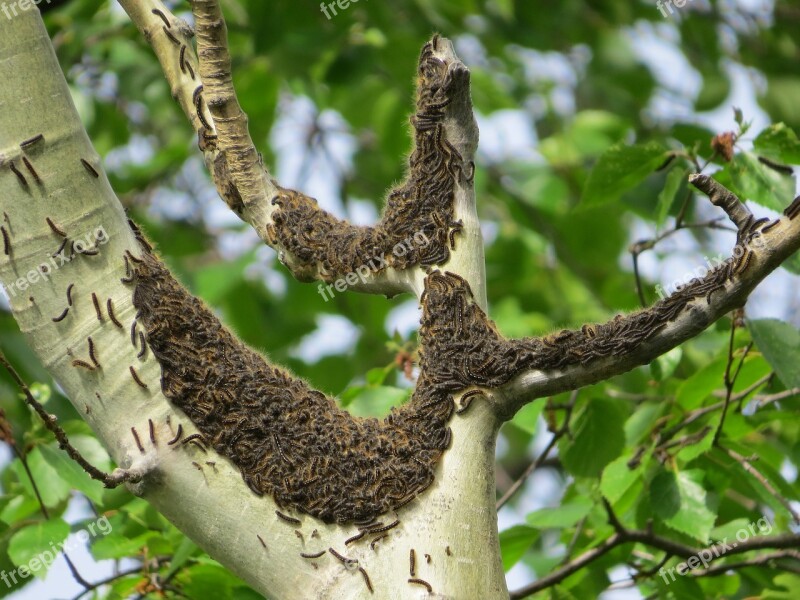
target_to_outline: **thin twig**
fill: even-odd
[[[769,404],[794,397],[800,394],[800,388],[792,388],[778,393],[756,397],[759,409]]]
[[[141,474],[137,472],[118,469],[113,473],[109,474],[98,469],[86,460],[75,447],[71,445],[65,432],[57,423],[56,417],[48,413],[34,397],[27,385],[8,361],[3,352],[0,350],[0,362],[7,371],[23,393],[27,402],[41,418],[47,428],[56,437],[60,449],[65,450],[69,457],[79,464],[87,473],[93,479],[103,482],[107,488],[114,488],[126,482],[133,482],[141,480]]]
[[[520,488],[524,483],[542,464],[546,460],[558,441],[569,429],[569,421],[571,414],[572,408],[577,397],[578,390],[574,390],[572,394],[570,401],[565,407],[566,411],[562,427],[554,433],[548,444],[536,460],[531,463],[525,471],[512,485],[497,502],[495,509],[499,511]]]
[[[722,450],[730,457],[739,463],[744,469],[747,472],[757,479],[766,490],[781,503],[792,516],[795,522],[800,524],[800,514],[792,507],[791,502],[781,495],[778,491],[769,481],[766,477],[762,474],[752,465],[751,460],[731,449],[722,447]]]
[[[724,377],[724,383],[726,391],[726,396],[723,404],[722,413],[719,424],[714,435],[713,444],[718,445],[732,397],[733,388],[743,365],[745,359],[753,345],[752,341],[745,349],[735,372],[731,377],[731,369],[734,358],[734,347],[735,333],[737,326],[737,317],[731,318],[731,323],[728,352],[728,357]]]
[[[616,531],[611,536],[593,548],[585,552],[568,563],[556,569],[544,577],[510,594],[510,600],[518,600],[556,585],[574,573],[600,558],[616,547],[630,543],[638,543],[650,546],[665,552],[669,555],[684,558],[699,555],[702,551],[704,556],[712,556],[711,561],[725,557],[762,549],[796,549],[800,544],[800,534],[784,534],[776,536],[757,536],[739,543],[733,547],[728,547],[722,544],[715,544],[705,548],[693,548],[660,536],[649,530],[629,530],[624,527],[607,504],[608,519]]]
[[[127,570],[119,571],[107,577],[96,582],[87,584],[86,589],[85,589],[72,598],[72,600],[79,600],[89,593],[102,586],[106,585],[124,577],[142,572],[146,567],[147,565],[144,563],[134,568],[131,568]],[[154,559],[159,566],[172,560],[172,557],[158,557]]]

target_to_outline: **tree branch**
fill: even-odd
[[[414,400],[382,420],[354,418],[318,392],[243,346],[198,299],[191,297],[160,264],[148,242],[125,217],[83,129],[38,12],[26,10],[11,23],[0,20],[0,102],[9,109],[0,112],[0,130],[8,141],[3,160],[22,161],[26,140],[41,133],[40,142],[24,156],[34,161],[42,185],[23,184],[6,161],[0,167],[0,185],[12,249],[0,257],[0,280],[9,291],[11,310],[28,342],[94,430],[114,461],[123,467],[152,464],[152,475],[131,487],[202,548],[265,595],[288,598],[363,598],[366,571],[377,594],[410,586],[392,564],[409,553],[410,545],[433,553],[448,546],[447,569],[425,574],[425,580],[439,593],[499,598],[507,595],[498,544],[492,451],[498,424],[487,402],[477,403],[466,415],[452,419],[452,395],[460,388],[442,349],[456,332],[446,313],[453,282],[468,287],[466,278],[432,269],[467,249],[457,201],[470,195],[472,170],[465,163],[469,136],[449,138],[455,111],[468,97],[468,73],[444,40],[434,37],[421,52],[414,149],[409,180],[392,192],[382,226],[384,249],[420,229],[431,243],[390,259],[403,268],[383,270],[407,277],[425,293],[421,338],[429,340],[420,353],[422,376]],[[279,239],[301,223],[299,246],[313,248],[308,242],[326,231],[302,229],[321,213],[301,196],[284,190],[274,208],[275,237]],[[211,452],[223,448],[212,473],[195,461],[198,445],[166,443],[183,432],[195,439],[194,423],[216,426],[217,431],[201,431]],[[104,233],[88,252],[37,272],[38,258],[70,250],[82,229]],[[359,533],[356,514],[373,516],[390,507],[403,512],[388,524],[363,524],[381,543],[346,544]],[[313,565],[304,555],[306,544],[331,548],[360,563],[356,576],[333,556]],[[292,503],[296,517],[281,521],[276,498]],[[442,511],[441,506],[483,507],[471,515],[465,529],[463,511]],[[297,587],[296,581],[321,579],[326,585]],[[379,229],[355,228],[362,242]],[[281,411],[271,420],[256,405]],[[347,444],[352,439],[361,445],[357,456]],[[302,264],[313,264],[319,247]],[[269,436],[252,435],[266,425]],[[347,263],[334,251],[334,265]],[[314,498],[303,497],[310,487],[317,491]]]
[[[302,281],[320,280],[330,284],[345,279],[350,290],[391,295],[408,291],[422,295],[425,270],[433,265],[444,266],[469,281],[480,305],[486,308],[483,245],[476,211],[473,185],[474,157],[478,135],[470,101],[469,74],[448,40],[436,36],[426,45],[420,60],[417,111],[411,121],[415,131],[415,146],[405,183],[390,191],[382,220],[373,227],[355,227],[319,209],[315,200],[295,191],[283,189],[268,174],[248,132],[247,117],[239,105],[232,81],[225,22],[217,0],[196,0],[191,4],[196,21],[199,65],[196,82],[188,31],[159,0],[121,0],[121,5],[153,47],[176,98],[197,131],[205,160],[220,194],[232,210],[255,229],[263,241],[277,250],[281,261]]]
[[[58,424],[55,416],[47,412],[41,404],[34,397],[27,385],[8,361],[4,353],[0,349],[0,364],[5,368],[22,392],[27,402],[42,420],[46,428],[55,436],[60,448],[73,460],[93,479],[101,482],[108,488],[113,488],[128,482],[134,483],[140,481],[145,473],[140,469],[118,469],[110,474],[103,472],[87,461],[69,441],[65,432]]]
[[[676,556],[686,559],[695,556],[706,556],[709,563],[726,557],[762,549],[796,549],[800,543],[800,534],[784,534],[776,536],[757,536],[731,546],[724,544],[713,544],[704,548],[694,548],[674,541],[646,530],[630,530],[625,528],[606,504],[610,522],[614,528],[614,533],[598,545],[547,575],[510,594],[510,600],[521,599],[558,584],[577,571],[600,558],[615,548],[630,543],[640,543],[663,551],[668,555]]]
[[[509,418],[524,404],[542,396],[553,395],[597,382],[645,364],[676,346],[690,339],[731,310],[742,306],[753,289],[785,260],[800,248],[800,219],[795,219],[797,212],[789,208],[786,215],[766,233],[762,234],[759,227],[764,220],[753,221],[733,200],[735,196],[702,176],[695,176],[693,182],[706,188],[731,215],[731,219],[740,224],[739,243],[733,257],[701,279],[696,279],[677,292],[647,309],[625,316],[618,316],[607,324],[586,326],[581,331],[563,331],[549,338],[516,341],[517,349],[540,354],[527,359],[528,368],[520,368],[509,381],[500,384],[496,391],[497,403],[505,418]],[[542,355],[544,351],[565,358],[558,360]]]

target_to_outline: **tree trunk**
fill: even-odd
[[[355,526],[327,525],[307,515],[297,527],[282,521],[274,514],[278,508],[269,496],[258,497],[249,490],[235,467],[211,450],[207,456],[194,446],[166,445],[181,424],[186,435],[195,432],[190,421],[172,406],[160,391],[160,366],[149,351],[141,360],[138,337],[132,345],[130,328],[135,316],[131,286],[120,281],[126,277],[125,252],[139,256],[141,249],[84,130],[38,12],[30,9],[12,20],[0,19],[0,147],[3,153],[0,177],[1,210],[8,215],[11,254],[0,258],[0,278],[9,294],[12,311],[28,342],[121,468],[144,471],[144,480],[130,486],[201,547],[268,598],[358,598],[370,596],[362,574],[354,565],[345,566],[330,553],[314,561],[299,556],[331,548],[357,561],[367,573],[377,597],[416,598],[426,588],[409,582],[409,550],[416,551],[416,577],[429,582],[438,598],[507,598],[499,550],[495,510],[494,445],[499,423],[487,406],[477,402],[468,414],[452,421],[452,446],[439,463],[433,485],[419,498],[399,511],[400,524],[378,544],[358,543],[346,547],[343,542],[358,532]],[[74,242],[86,242],[87,253],[75,252],[70,261],[54,256],[66,238],[64,256],[69,257]],[[76,360],[92,366],[88,339],[101,366],[90,370]],[[19,144],[40,134],[44,137],[23,150]],[[110,298],[114,317],[123,327],[115,325],[107,310]],[[145,453],[140,452],[131,429],[135,428]],[[148,420],[152,421],[156,445],[150,439]],[[146,390],[133,379],[131,366],[145,386]],[[92,295],[97,298],[101,319],[97,317]],[[73,302],[68,308],[67,289]]]

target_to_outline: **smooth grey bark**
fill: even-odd
[[[299,554],[332,547],[354,559],[368,571],[377,597],[419,598],[421,587],[408,584],[408,550],[433,556],[430,565],[418,560],[417,575],[432,584],[437,598],[479,597],[489,599],[508,597],[499,549],[495,509],[494,444],[499,423],[487,405],[476,405],[466,416],[452,420],[453,444],[440,463],[435,482],[425,495],[400,510],[401,524],[374,551],[366,544],[345,549],[344,541],[358,531],[352,526],[325,525],[306,516],[298,528],[305,536],[302,544],[293,527],[277,519],[273,500],[255,496],[244,484],[237,470],[222,457],[203,454],[193,446],[166,446],[180,422],[187,433],[194,431],[188,419],[174,410],[159,390],[160,368],[149,352],[141,361],[128,333],[135,311],[131,301],[132,288],[122,283],[125,250],[138,254],[137,245],[120,204],[103,173],[99,159],[82,126],[38,11],[30,10],[11,20],[0,19],[0,150],[0,210],[10,217],[12,255],[0,257],[0,280],[10,293],[12,312],[28,342],[120,467],[146,471],[143,482],[129,486],[211,555],[269,598],[371,598],[359,571],[345,568],[329,554],[319,560],[317,569]],[[49,267],[48,274],[17,294],[15,282],[37,272],[64,240],[47,225],[48,217],[73,240],[102,229],[108,237],[96,256],[79,255],[63,266]],[[25,154],[42,180],[38,185],[23,166],[20,142],[42,132],[44,140]],[[92,371],[72,365],[74,360],[88,361],[88,337],[92,338],[102,368]],[[52,321],[67,307],[66,290],[72,283],[74,304],[63,321]],[[108,297],[123,328],[116,327],[105,313]],[[104,320],[98,321],[90,294],[98,296]],[[148,419],[154,421],[157,447],[149,443]],[[26,177],[28,185],[23,187],[10,166],[12,162]],[[135,426],[146,452],[140,453],[130,429]],[[134,383],[129,367],[134,366],[147,390]],[[100,174],[96,180],[79,159],[86,159]],[[208,460],[216,461],[216,469],[194,467]],[[468,199],[459,201],[461,215],[471,206]],[[312,529],[318,529],[322,539],[311,538]],[[477,228],[472,244],[481,241]],[[264,550],[257,536],[267,542]]]

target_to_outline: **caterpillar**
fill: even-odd
[[[103,317],[101,309],[97,295],[95,292],[92,292],[91,297],[98,321],[103,322]]]
[[[22,150],[26,150],[31,147],[35,145],[44,139],[44,134],[40,133],[36,135],[23,141],[19,145]]]
[[[170,41],[176,45],[180,46],[182,44],[166,26],[165,26],[161,28]]]
[[[46,222],[53,233],[61,237],[66,238],[67,234],[58,226],[54,222],[50,217],[46,217]]]
[[[9,164],[10,170],[14,173],[18,180],[21,185],[25,188],[27,188],[29,184],[28,184],[27,180],[23,174],[19,171],[12,160]]]
[[[115,314],[114,309],[112,298],[108,297],[106,304],[106,307],[109,318],[116,327],[123,329],[124,327],[120,321],[117,318]]]
[[[137,446],[140,452],[140,453],[144,454],[145,450],[141,442],[135,427],[131,427],[131,432],[135,440]]]
[[[0,226],[0,230],[2,234],[4,246],[4,255],[9,256],[12,248],[10,238],[5,226]]]
[[[169,21],[165,15],[161,10],[157,9],[153,9],[152,8],[151,13],[157,15],[164,23],[167,28],[171,28],[171,25]]]
[[[136,384],[147,391],[148,387],[140,378],[137,372],[133,366],[129,366],[129,371]]]
[[[81,157],[80,161],[85,170],[94,178],[99,178],[99,174],[97,170],[86,160]]]
[[[177,443],[181,438],[183,431],[182,424],[179,424],[175,435],[173,439],[168,442],[168,445],[173,445]]]
[[[24,164],[33,177],[37,183],[41,183],[41,179],[31,163],[28,158],[23,156],[22,159]]]

